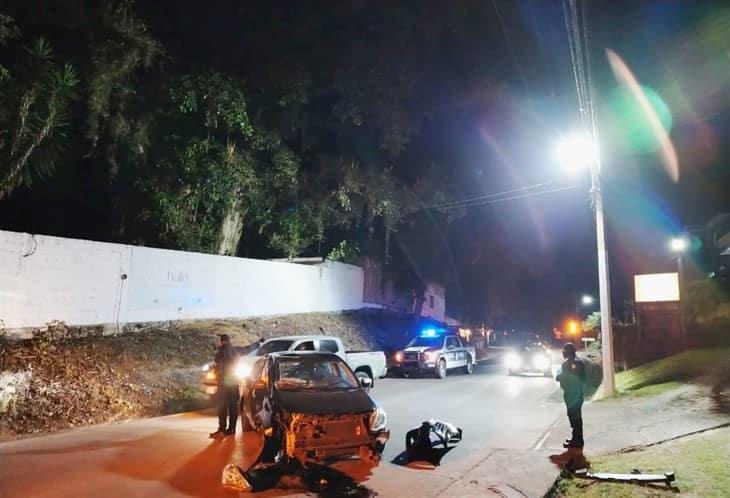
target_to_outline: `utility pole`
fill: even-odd
[[[615,377],[611,309],[611,302],[608,255],[606,245],[602,193],[600,187],[599,167],[596,160],[591,166],[591,179],[596,221],[598,267],[601,325],[602,355],[603,385],[603,394],[607,397],[615,396]]]

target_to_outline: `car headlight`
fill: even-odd
[[[435,361],[438,355],[438,353],[434,351],[428,351],[424,353],[424,359],[427,361],[431,362]]]
[[[237,379],[241,380],[245,378],[250,374],[252,367],[250,363],[245,361],[239,360],[236,365],[234,370],[234,374]]]
[[[394,356],[394,360],[398,363],[399,363],[403,362],[404,358],[404,356],[403,352],[399,351],[397,352],[396,352]]]
[[[206,381],[212,381],[216,380],[216,374],[214,370],[207,370],[204,377]]]
[[[510,369],[516,369],[520,367],[522,363],[520,356],[514,353],[510,353],[506,355],[505,362],[506,366]]]
[[[387,417],[386,413],[376,401],[376,409],[372,411],[370,416],[369,423],[369,428],[371,432],[376,432],[385,429],[387,422]]]
[[[545,355],[536,355],[533,359],[533,367],[538,370],[545,370],[550,367],[550,362],[549,358]]]
[[[205,363],[207,364],[203,365],[202,370],[204,372],[206,372],[210,370],[212,365],[211,363]]]

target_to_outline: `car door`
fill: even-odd
[[[327,352],[332,353],[336,355],[346,363],[350,366],[350,360],[347,355],[343,347],[341,342],[333,338],[325,338],[317,340],[317,351],[323,352]]]
[[[263,357],[256,362],[253,367],[251,373],[248,386],[247,395],[244,402],[247,403],[248,413],[250,417],[249,421],[256,427],[267,428],[271,426],[272,410],[272,406],[270,396],[271,391],[269,373],[271,363],[271,359]]]
[[[456,339],[460,353],[460,357],[464,366],[469,362],[469,347],[462,339],[462,338],[457,336]]]
[[[448,336],[446,339],[446,351],[447,357],[449,361],[450,366],[454,367],[461,366],[465,363],[461,355],[458,339],[454,336]]]
[[[316,350],[315,345],[315,341],[311,340],[305,340],[295,344],[297,345],[292,348],[292,351],[314,351]]]

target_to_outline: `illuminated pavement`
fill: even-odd
[[[388,412],[391,437],[379,468],[367,469],[361,463],[347,462],[336,466],[382,496],[489,496],[488,486],[511,484],[529,496],[541,495],[546,482],[557,474],[547,461],[547,452],[542,447],[546,439],[563,437],[552,433],[553,424],[564,414],[556,384],[552,379],[540,377],[508,377],[500,365],[482,363],[471,376],[451,372],[446,379],[386,379],[378,381],[372,393]],[[23,439],[0,444],[0,497],[120,497],[201,497],[238,496],[219,485],[220,473],[225,463],[234,462],[244,466],[253,458],[258,442],[253,434],[215,442],[206,436],[217,424],[211,415],[185,414],[70,431],[44,437]],[[439,468],[414,470],[389,463],[404,450],[405,433],[427,418],[443,419],[464,428],[464,440],[445,456]],[[263,496],[304,496],[303,490],[277,490],[257,494]],[[535,479],[538,471],[543,478]]]

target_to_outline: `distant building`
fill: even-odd
[[[367,306],[385,309],[403,313],[412,314],[417,317],[432,319],[440,323],[445,323],[446,315],[446,294],[445,287],[434,282],[428,283],[421,296],[414,290],[405,291],[397,289],[392,281],[384,277],[380,263],[367,258],[361,264],[364,274],[364,300]]]
[[[444,323],[446,318],[445,314],[446,306],[445,288],[441,285],[432,282],[427,285],[423,295],[423,302],[420,311],[420,316],[426,318],[430,318],[439,322]]]

